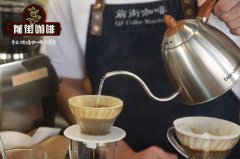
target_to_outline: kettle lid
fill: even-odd
[[[165,32],[162,44],[162,48],[165,49],[169,49],[174,48],[182,44],[187,41],[190,37],[194,35],[199,26],[198,22],[195,20],[185,20],[175,21],[175,20],[172,16],[168,15],[165,15],[164,18],[165,23],[168,27],[166,31]]]

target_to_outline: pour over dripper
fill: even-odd
[[[69,147],[69,153],[71,159],[114,159],[115,157],[116,146],[116,142],[124,138],[126,134],[124,130],[112,126],[115,120],[120,113],[122,109],[123,105],[123,101],[118,98],[110,96],[96,95],[82,95],[80,96],[76,96],[69,99],[69,105],[72,112],[78,124],[70,126],[64,131],[64,135],[71,140]],[[97,103],[99,97],[99,106]]]
[[[240,136],[240,126],[232,122],[225,120],[216,118],[200,116],[194,117],[185,117],[177,119],[173,122],[174,127],[168,128],[167,135],[168,139],[177,151],[187,158],[192,159],[225,159],[239,140]],[[177,140],[174,134],[175,134],[176,132]]]
[[[98,96],[96,95],[82,95],[80,96],[75,96],[69,99],[69,106],[74,116],[76,121],[79,125],[82,133],[89,135],[105,135],[109,132],[112,125],[114,124],[115,120],[122,110],[123,106],[123,101],[118,98],[110,96],[106,96],[102,95],[100,97],[100,102],[98,108],[97,106]]]

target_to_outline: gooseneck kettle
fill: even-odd
[[[168,97],[163,98],[159,98],[153,95],[141,78],[131,72],[125,71],[114,71],[106,73],[105,78],[117,75],[126,75],[134,78],[142,85],[148,95],[152,98],[158,101],[167,101],[179,96],[181,102],[190,105],[203,103],[211,100],[223,94],[234,86],[240,79],[240,48],[228,37],[220,31],[207,23],[207,21],[215,5],[216,1],[214,0],[207,0],[200,9],[196,19],[192,19],[176,21],[172,16],[165,15],[164,20],[168,28],[165,32],[162,44],[162,53],[164,64],[173,85],[174,85],[177,91]]]

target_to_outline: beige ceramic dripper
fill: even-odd
[[[114,127],[113,125],[117,116],[121,113],[123,106],[123,101],[118,98],[110,96],[98,95],[83,95],[79,96],[76,96],[69,99],[69,105],[72,112],[78,124],[73,125],[67,128],[64,132],[65,136],[70,139],[69,151],[70,159],[114,159],[116,150],[117,142],[118,141],[125,137],[126,133],[125,131],[117,127]],[[99,104],[97,103],[99,98]]]
[[[187,158],[192,159],[225,159],[235,145],[239,141],[240,135],[240,126],[236,124],[229,121],[216,118],[200,116],[194,117],[185,117],[177,119],[173,122],[174,127],[168,128],[167,135],[168,139],[177,151]],[[177,136],[177,140],[174,134],[175,134],[175,132]],[[180,140],[180,143],[176,142]]]

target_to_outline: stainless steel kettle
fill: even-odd
[[[223,94],[234,86],[240,79],[240,48],[228,37],[220,31],[206,22],[214,7],[216,2],[215,0],[207,0],[200,9],[197,18],[188,20],[175,21],[173,17],[167,15],[163,18],[168,27],[165,33],[162,44],[162,53],[165,66],[171,80],[177,91],[170,96],[165,98],[159,98],[154,96],[140,78],[131,72],[123,71],[115,71],[107,73],[106,78],[114,75],[127,75],[134,78],[141,83],[148,95],[152,98],[158,101],[167,101],[172,99],[178,95],[182,103],[188,104],[190,105],[203,103],[211,100]]]
[[[216,0],[209,0],[200,8],[197,19],[189,20],[184,20],[176,22],[171,16],[165,16],[165,22],[168,27],[165,33],[164,39],[162,44],[163,58],[166,68],[175,87],[180,90],[179,95],[183,103],[190,104],[196,104],[205,102],[215,98],[223,94],[234,86],[240,79],[240,49],[231,39],[214,27],[207,24],[207,20],[215,5]]]

